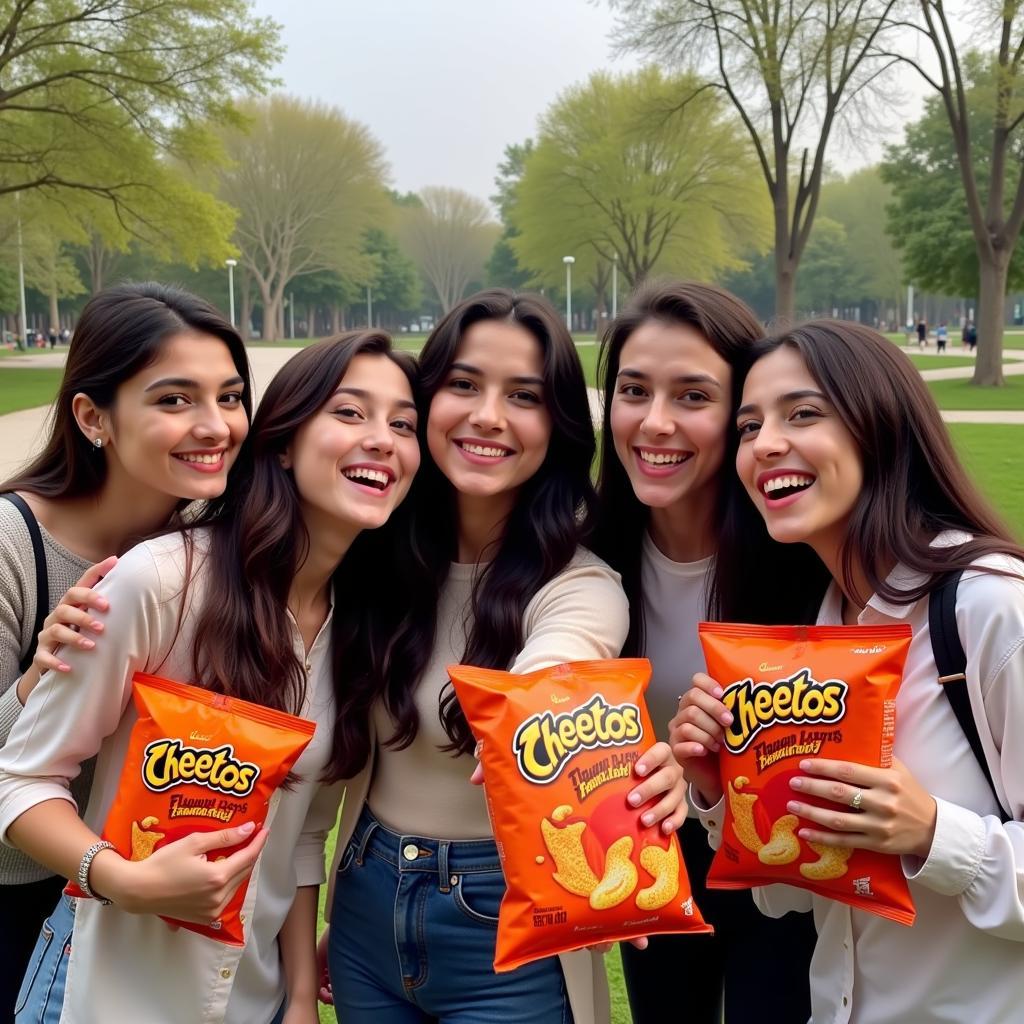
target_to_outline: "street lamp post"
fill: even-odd
[[[615,319],[617,315],[617,280],[618,254],[616,250],[613,254],[612,283],[612,318]]]
[[[20,212],[20,192],[15,192],[16,204],[18,208],[17,221],[18,269],[19,297],[20,341],[19,348],[28,348],[27,327],[27,318],[24,275],[22,227]]]
[[[235,266],[237,266],[237,260],[230,258],[225,261],[228,270],[229,284],[229,316],[232,327],[236,327],[235,316],[235,304],[233,278],[233,271]]]
[[[572,327],[572,316],[571,293],[572,287],[571,278],[572,266],[575,261],[574,256],[566,256],[562,258],[566,268],[566,324],[571,333]]]

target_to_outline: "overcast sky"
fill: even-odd
[[[537,118],[562,90],[599,69],[625,70],[637,65],[633,58],[612,59],[609,37],[615,20],[602,0],[264,0],[255,0],[256,12],[274,17],[282,26],[287,52],[278,72],[286,92],[328,101],[369,126],[386,150],[396,189],[414,192],[427,185],[452,185],[486,199],[492,194],[495,174],[505,146],[534,135]],[[867,134],[867,146],[834,146],[830,158],[845,170],[880,159],[882,142],[895,140],[903,111],[889,114]],[[918,95],[904,109],[913,116],[921,104]]]

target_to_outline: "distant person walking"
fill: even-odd
[[[936,344],[938,353],[945,352],[948,338],[948,328],[945,322],[941,322],[936,331]]]
[[[928,330],[926,322],[923,317],[918,320],[916,327],[919,347],[923,349],[926,346]]]
[[[55,349],[58,339],[58,332],[56,327],[51,326],[48,332],[48,339],[50,350]]]
[[[964,338],[966,347],[972,352],[976,349],[977,339],[977,328],[973,321],[969,321],[964,329],[965,333]]]

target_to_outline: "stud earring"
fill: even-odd
[[[104,443],[101,437],[97,437],[93,439],[93,443],[96,448],[102,448]]]

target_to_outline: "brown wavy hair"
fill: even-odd
[[[821,319],[760,340],[751,348],[747,365],[738,373],[737,395],[752,365],[783,346],[795,350],[854,438],[863,460],[864,484],[852,511],[842,553],[842,588],[860,604],[871,595],[857,595],[853,571],[859,562],[873,591],[894,604],[910,604],[928,594],[941,574],[970,567],[982,556],[1001,553],[1024,560],[1024,551],[967,474],[959,459],[935,401],[923,378],[903,352],[871,329],[856,323]],[[778,575],[766,576],[759,565],[743,562],[740,547],[731,547],[753,529],[765,530],[763,521],[745,492],[736,487],[724,532],[717,580],[727,611],[744,607],[744,593],[760,580],[770,580],[774,592],[783,587],[806,588],[806,581],[790,567],[779,567]],[[926,578],[919,586],[906,590],[892,587],[882,575],[897,562]],[[946,547],[929,546],[937,534],[949,530],[963,531],[973,537],[967,543]],[[778,551],[799,555],[806,546],[773,544]]]

